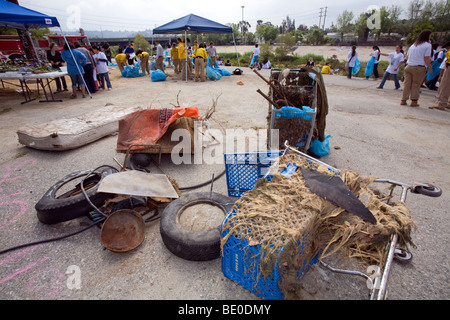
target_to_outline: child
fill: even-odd
[[[391,60],[391,61],[386,71],[380,84],[377,88],[378,89],[383,89],[385,83],[387,79],[391,75],[392,75],[395,83],[395,88],[396,90],[400,89],[400,85],[399,81],[397,77],[398,71],[398,69],[404,59],[404,55],[403,53],[402,46],[397,44],[396,48],[396,52],[387,54],[381,53],[380,54],[384,56],[388,56]]]
[[[330,64],[328,61],[322,68],[321,73],[324,74],[333,74],[332,70],[331,69]]]
[[[93,48],[94,53],[94,58],[96,62],[96,68],[98,77],[101,83],[99,90],[104,90],[105,88],[105,80],[109,91],[110,90],[113,89],[112,88],[109,77],[109,70],[107,65],[108,61],[106,55],[101,51],[99,47],[95,46]]]

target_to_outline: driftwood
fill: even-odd
[[[280,92],[280,87],[279,87],[275,85],[270,81],[269,81],[263,77],[260,73],[255,70],[252,71],[257,74],[260,78],[268,84],[278,96],[284,98],[281,100],[283,100],[287,103],[283,104],[289,106],[293,106],[295,105],[291,102],[289,100],[281,90]],[[278,105],[273,103],[274,107],[275,106]],[[278,110],[281,107],[277,107]]]

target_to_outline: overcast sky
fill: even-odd
[[[79,1],[61,0],[19,0],[19,4],[30,9],[49,15],[57,17],[64,31],[77,31],[76,27],[78,20],[84,30],[125,30],[136,31],[154,28],[191,13],[223,24],[230,23],[237,23],[243,19],[251,24],[250,31],[254,32],[257,20],[269,21],[275,25],[279,25],[287,16],[295,20],[296,26],[303,24],[310,26],[319,24],[320,7],[322,11],[323,16],[327,7],[327,13],[324,27],[329,27],[332,22],[336,23],[337,16],[345,9],[350,10],[357,16],[371,6],[390,6],[394,4],[401,6],[406,11],[410,0],[342,0],[338,1],[312,0],[236,0],[214,1],[170,0],[102,0]],[[79,20],[75,19],[79,11]],[[323,17],[320,24],[323,24]]]

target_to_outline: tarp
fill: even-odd
[[[0,0],[0,27],[10,27],[18,29],[36,28],[57,27],[61,27],[56,17],[49,16],[26,8],[4,0]]]
[[[166,132],[171,124],[181,117],[200,118],[197,107],[187,107],[185,108],[180,107],[176,108],[154,109],[148,109],[132,113],[123,117],[119,122],[119,131],[116,151],[121,152],[126,152],[130,146],[138,144],[149,145],[155,145]],[[143,149],[143,147],[135,146],[133,150]]]
[[[163,25],[154,29],[153,34],[178,33],[186,32],[190,33],[194,32],[203,33],[233,33],[232,28],[213,21],[193,14],[190,14]]]

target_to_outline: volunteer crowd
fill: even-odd
[[[450,93],[450,41],[439,47],[438,43],[430,44],[432,31],[423,30],[405,54],[401,45],[396,46],[395,52],[383,53],[378,46],[373,46],[370,63],[372,63],[369,73],[365,72],[366,79],[373,75],[375,81],[380,79],[378,68],[381,55],[391,60],[377,89],[383,89],[387,79],[392,77],[396,90],[402,89],[397,75],[401,64],[407,65],[404,70],[403,87],[400,101],[400,105],[408,105],[412,107],[418,107],[421,87],[437,91],[437,102],[431,107],[442,111],[450,107],[448,101]],[[53,42],[47,54],[47,58],[54,68],[60,68],[63,62],[67,62],[67,70],[72,82],[72,91],[71,98],[76,98],[78,89],[82,92],[82,96],[86,97],[86,87],[90,94],[100,90],[112,89],[108,73],[108,66],[111,62],[111,53],[108,43],[101,47],[96,45],[88,49],[84,48],[78,43],[64,45],[64,49],[60,54]],[[208,45],[194,41],[192,48],[189,38],[177,38],[177,42],[170,45],[165,51],[159,41],[155,39],[156,53],[154,60],[154,69],[159,70],[168,76],[177,76],[182,80],[206,81],[206,66],[217,67],[223,64],[212,41]],[[134,66],[136,61],[144,73],[150,74],[150,54],[142,50],[135,51],[131,43],[123,51],[119,46],[119,52],[115,57],[115,61],[121,73],[128,64]],[[271,69],[270,61],[266,58],[259,62],[260,50],[257,43],[252,53],[251,68],[264,69]],[[353,46],[347,57],[346,69],[348,74],[350,80],[358,61],[357,47]],[[68,90],[64,77],[56,79],[57,91]],[[164,60],[173,66],[174,75],[166,74]],[[333,72],[328,62],[322,68],[322,74],[332,74]],[[314,62],[311,57],[304,67],[314,67]],[[230,65],[228,60],[224,66]]]

